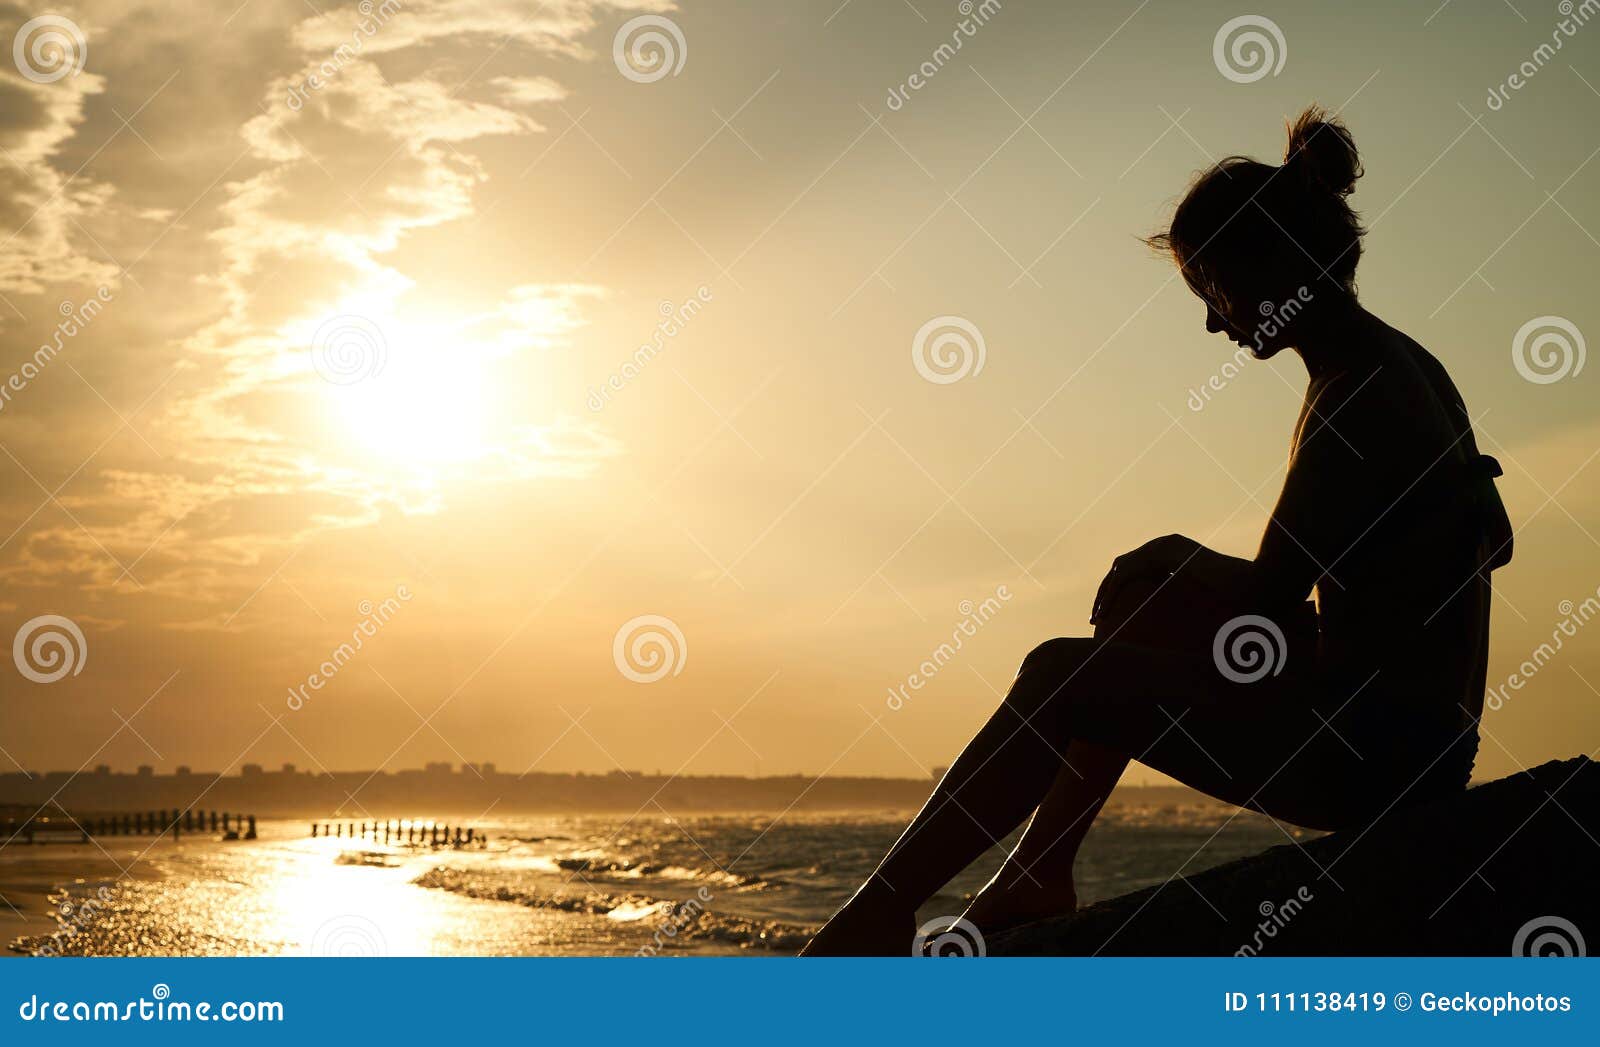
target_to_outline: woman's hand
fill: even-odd
[[[1143,579],[1172,575],[1204,551],[1204,546],[1182,535],[1172,534],[1151,540],[1138,548],[1115,558],[1095,597],[1090,619],[1091,625],[1097,621],[1105,609],[1115,604],[1119,594],[1128,583]]]
[[[1090,624],[1097,624],[1105,610],[1114,605],[1128,582],[1180,575],[1188,581],[1218,594],[1229,593],[1248,599],[1256,577],[1254,562],[1215,552],[1182,535],[1173,534],[1151,540],[1137,549],[1116,558],[1097,593],[1091,613]]]

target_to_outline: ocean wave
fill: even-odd
[[[512,843],[530,844],[571,841],[573,837],[564,835],[513,835],[508,838]]]
[[[706,870],[673,864],[598,855],[577,854],[547,859],[559,871],[613,879],[639,879],[646,878],[707,883],[743,890],[759,890],[779,885],[777,881],[767,878],[737,875],[720,869]]]
[[[612,895],[592,890],[580,893],[516,885],[473,871],[445,866],[430,869],[412,881],[416,886],[446,891],[478,900],[505,902],[533,908],[605,917],[620,922],[641,924],[642,947],[653,951],[693,942],[713,942],[745,948],[797,951],[814,932],[815,928],[713,912],[696,902],[662,899],[639,894]]]
[[[356,851],[341,851],[334,859],[335,864],[380,867],[394,867],[398,864],[390,853],[380,851],[358,850]]]

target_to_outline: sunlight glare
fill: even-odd
[[[328,385],[335,412],[356,445],[388,464],[403,467],[459,463],[482,457],[493,451],[491,435],[492,410],[483,351],[478,347],[460,342],[457,335],[434,329],[406,329],[397,321],[386,322],[387,346],[381,369],[348,385]]]

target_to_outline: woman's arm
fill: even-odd
[[[1131,582],[1172,576],[1246,607],[1266,611],[1297,608],[1326,574],[1336,579],[1337,561],[1376,517],[1373,458],[1382,455],[1381,443],[1370,439],[1370,407],[1349,403],[1349,397],[1367,387],[1362,374],[1339,377],[1325,385],[1308,411],[1306,429],[1292,457],[1285,482],[1254,559],[1225,555],[1177,533],[1157,538],[1115,560],[1096,597],[1090,623],[1097,622]]]
[[[1386,444],[1381,422],[1383,389],[1375,374],[1350,373],[1328,382],[1309,407],[1304,431],[1292,455],[1282,491],[1272,511],[1253,563],[1257,596],[1267,606],[1291,605],[1305,599],[1317,584],[1338,585],[1337,567],[1345,555],[1381,517],[1385,473],[1398,449]]]

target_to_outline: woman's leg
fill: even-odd
[[[1078,903],[1073,869],[1078,851],[1095,819],[1130,763],[1130,754],[1082,739],[1073,739],[1066,752],[1066,761],[1011,854],[962,915],[968,922],[991,932],[1074,911]],[[1117,603],[1102,610],[1094,632],[1095,639],[1203,654],[1214,636],[1214,622],[1229,613],[1210,594],[1171,578],[1149,578],[1126,584]]]
[[[1246,685],[1224,680],[1210,658],[1102,641],[1061,639],[1047,642],[1029,655],[1001,706],[969,744],[868,881],[807,947],[808,954],[899,953],[909,950],[916,909],[963,868],[1012,831],[1039,805],[1066,765],[1066,753],[1074,738],[1135,755],[1144,763],[1202,791],[1236,804],[1278,808],[1291,820],[1316,826],[1318,818],[1296,816],[1335,796],[1354,759],[1323,741],[1311,745],[1322,730],[1301,686],[1281,676]]]
[[[1066,750],[1066,766],[1058,774],[1016,846],[995,875],[978,894],[961,917],[990,932],[1074,911],[1078,903],[1073,871],[1077,853],[1090,827],[1131,761],[1127,753],[1075,738]]]
[[[895,954],[910,948],[916,909],[958,872],[1016,828],[1039,803],[1064,765],[1063,752],[1069,740],[1060,737],[1055,747],[1030,716],[1045,696],[1042,692],[1055,686],[1037,652],[1026,660],[1005,700],[941,779],[934,792],[867,881],[806,948],[806,954]],[[1026,703],[1018,700],[1021,693],[1039,693],[1039,699]]]
[[[1004,701],[947,771],[929,799],[868,880],[807,947],[807,954],[896,953],[909,948],[910,940],[895,941],[902,929],[913,928],[915,911],[958,872],[1014,830],[1040,803],[1060,773],[1071,774],[1064,755],[1071,739],[1059,730],[1059,717],[1042,715],[1058,694],[1091,684],[1075,679],[1092,663],[1096,640],[1056,640],[1037,648],[1025,661]]]

